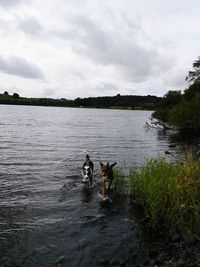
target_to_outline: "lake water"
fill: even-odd
[[[134,217],[134,212],[131,212],[127,200],[117,200],[107,207],[101,205],[97,194],[100,180],[99,171],[99,161],[116,162],[128,171],[131,166],[139,166],[145,162],[147,158],[164,155],[165,150],[170,150],[168,136],[157,130],[147,130],[144,125],[151,115],[151,111],[112,110],[22,106],[14,106],[0,105],[0,266],[108,266],[108,262],[117,266],[123,265],[124,258],[128,266],[144,266],[147,247],[141,230]],[[81,169],[84,159],[85,151],[88,151],[95,166],[94,186],[92,190],[85,188],[81,182]]]

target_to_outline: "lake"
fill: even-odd
[[[104,266],[112,265],[119,266],[126,260],[126,266],[143,266],[145,262],[147,247],[143,234],[134,216],[134,212],[130,212],[128,200],[117,200],[107,207],[101,205],[97,193],[100,185],[99,162],[115,162],[128,171],[133,166],[140,166],[149,158],[164,154],[166,150],[173,152],[169,145],[169,135],[155,129],[147,130],[144,126],[153,112],[147,111],[66,108],[0,105],[0,266],[7,266]],[[81,184],[81,169],[86,151],[88,151],[95,167],[94,184],[93,189],[89,190]]]

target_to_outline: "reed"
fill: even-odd
[[[122,185],[125,190],[129,190],[130,193],[134,195],[136,200],[141,203],[144,207],[146,215],[150,216],[153,225],[163,223],[168,227],[180,227],[185,229],[190,232],[197,234],[200,234],[200,160],[193,160],[191,154],[188,154],[186,161],[183,163],[169,163],[163,158],[149,160],[147,163],[140,168],[132,168],[128,177],[128,179],[126,179],[121,172],[115,174],[119,176],[118,186]]]
[[[115,179],[114,182],[115,192],[119,194],[127,194],[128,191],[126,190],[129,190],[127,176],[125,175],[125,171],[121,168],[119,167],[117,167],[113,169]]]

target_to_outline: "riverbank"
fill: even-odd
[[[71,100],[64,98],[57,99],[49,98],[31,98],[18,96],[20,95],[16,93],[12,94],[14,95],[9,95],[7,91],[2,94],[0,92],[0,104],[17,105],[22,105],[45,106],[67,107],[94,108],[118,109],[147,110],[154,110],[156,109],[161,98],[154,96],[152,96],[124,95],[96,97],[80,98],[79,97],[73,100]]]
[[[140,214],[139,222],[144,231],[147,235],[149,240],[149,266],[199,266],[200,258],[200,206],[200,160],[194,160],[191,154],[188,154],[185,162],[179,163],[169,163],[163,157],[155,160],[150,160],[140,168],[132,168],[127,177],[121,169],[115,169],[116,187],[118,193],[124,192],[130,194],[131,201],[134,209],[138,209]]]

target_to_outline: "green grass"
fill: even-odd
[[[114,178],[115,176],[114,184],[116,193],[123,194],[127,194],[128,186],[128,181],[126,176],[125,173],[122,168],[118,167],[114,168]]]
[[[123,172],[118,170],[115,174],[117,178],[118,187],[122,186],[121,190],[128,191],[135,196],[135,199],[144,206],[146,215],[150,216],[153,225],[161,224],[161,222],[170,227],[180,227],[185,229],[188,231],[200,235],[200,160],[194,161],[190,155],[188,155],[187,160],[183,163],[169,163],[163,157],[155,160],[150,160],[140,168],[132,168],[128,177],[123,176]]]

